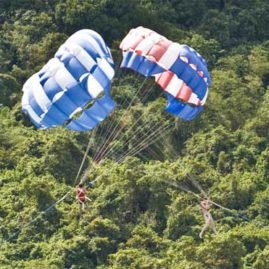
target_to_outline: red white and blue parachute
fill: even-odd
[[[166,111],[185,120],[192,120],[200,113],[206,101],[208,93],[208,88],[212,82],[207,68],[207,64],[200,54],[193,49],[186,45],[181,45],[171,41],[159,34],[149,29],[140,27],[131,30],[121,42],[120,47],[123,52],[123,59],[121,65],[122,68],[129,68],[147,77],[151,76],[155,77],[155,80],[166,93],[168,102]]]
[[[115,107],[115,103],[110,96],[111,81],[114,76],[114,63],[109,49],[100,35],[94,31],[85,29],[77,32],[70,36],[62,46],[58,50],[55,55],[42,69],[27,80],[23,87],[22,109],[29,115],[32,122],[39,128],[49,128],[62,125],[71,130],[84,131],[91,130],[107,117]]]

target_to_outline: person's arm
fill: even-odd
[[[88,191],[89,190],[91,189],[89,189],[85,189],[85,198],[90,201],[93,201],[86,195]]]

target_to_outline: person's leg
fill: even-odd
[[[207,216],[209,217],[206,219],[206,223],[209,228],[214,231],[215,235],[217,232],[215,226],[215,225],[212,215],[211,214]]]
[[[214,233],[217,234],[217,232],[214,221],[213,220],[212,218],[211,225],[210,226]]]
[[[79,200],[80,208],[80,210],[81,212],[85,210],[85,206],[84,201]]]
[[[82,211],[85,211],[85,202],[81,202],[82,206]]]
[[[208,227],[208,226],[209,225],[205,224],[202,229],[199,235],[199,236],[202,240],[203,236],[203,235],[205,231]]]

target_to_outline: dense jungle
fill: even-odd
[[[262,0],[82,0],[0,0],[0,261],[0,269],[59,269],[269,269],[269,41],[269,1]],[[86,132],[71,131],[61,126],[47,129],[38,129],[22,111],[22,88],[27,79],[45,65],[69,36],[81,29],[92,29],[101,35],[110,49],[115,65],[115,75],[112,81],[111,94],[117,105],[114,111],[93,130]],[[203,111],[192,120],[186,121],[165,112],[166,100],[160,88],[153,80],[120,66],[123,54],[118,45],[131,29],[139,26],[149,28],[175,42],[188,45],[201,54],[207,62],[212,81]],[[213,203],[210,210],[215,222],[217,233],[208,228],[202,239],[198,236],[205,222],[199,206],[200,198],[206,195]],[[83,213],[76,197],[75,188],[80,181],[86,185],[89,200]]]

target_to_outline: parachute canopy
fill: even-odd
[[[109,49],[100,35],[94,31],[85,29],[77,32],[70,36],[63,45],[59,48],[54,57],[48,61],[40,71],[30,77],[25,83],[23,87],[22,110],[29,115],[32,122],[39,128],[49,128],[62,125],[71,130],[84,131],[91,130],[108,116],[114,108],[115,104],[110,95],[111,82],[114,75],[114,63]]]
[[[185,120],[191,120],[199,114],[206,101],[208,93],[208,88],[211,83],[210,75],[207,69],[207,64],[201,55],[189,46],[176,43],[169,40],[165,37],[149,29],[140,26],[131,30],[121,42],[120,47],[123,52],[123,59],[121,65],[122,68],[129,68],[147,77],[151,76],[155,77],[156,83],[165,91],[168,102],[166,111]]]

